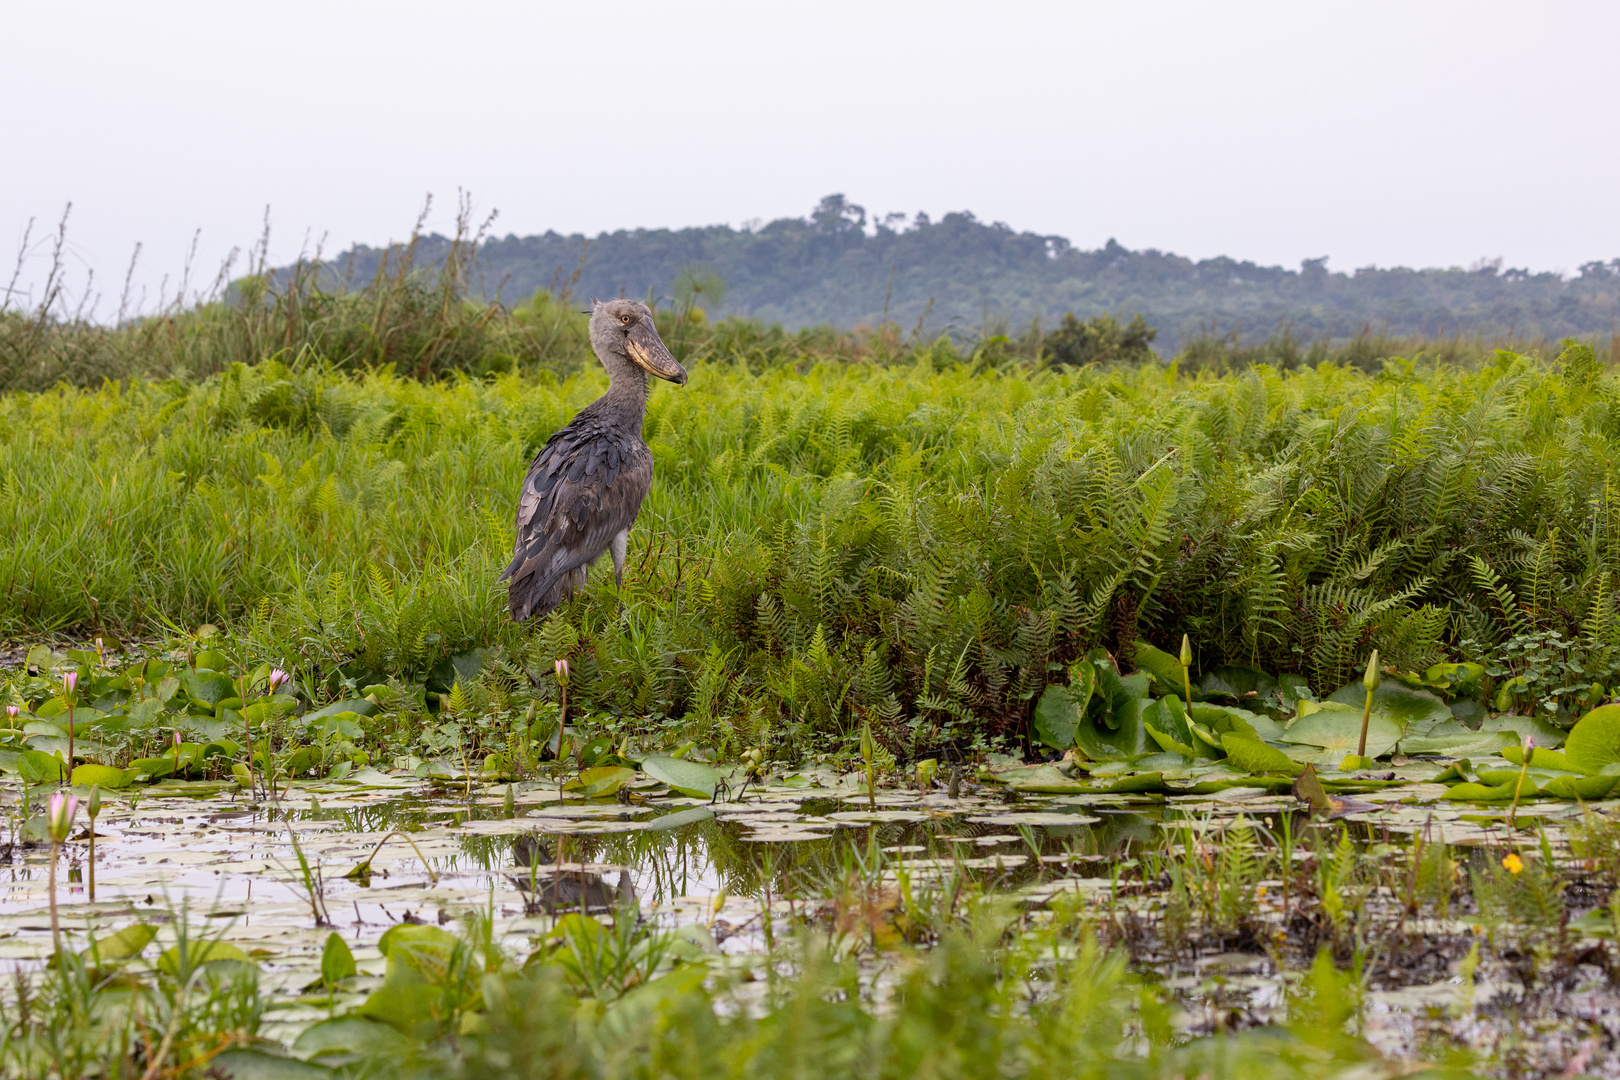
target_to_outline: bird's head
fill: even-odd
[[[681,385],[687,383],[688,373],[671,354],[658,335],[651,312],[645,304],[634,300],[621,298],[612,300],[595,302],[591,308],[590,333],[593,346],[612,372],[613,368],[609,358],[623,358],[651,375]]]

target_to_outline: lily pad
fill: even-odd
[[[1565,757],[1579,770],[1589,773],[1598,773],[1607,765],[1620,761],[1620,705],[1612,704],[1598,707],[1581,718],[1569,733],[1564,750]]]
[[[612,795],[636,777],[635,770],[621,766],[601,766],[584,770],[577,778],[564,786],[564,791],[576,791],[588,798],[598,798]]]
[[[1355,753],[1359,743],[1362,721],[1361,710],[1336,702],[1327,702],[1319,708],[1295,721],[1282,736],[1282,741],[1321,748],[1323,755],[1337,761],[1347,754]],[[1390,752],[1400,739],[1401,729],[1393,720],[1375,710],[1368,722],[1366,756],[1377,757]]]
[[[1393,722],[1402,733],[1415,724],[1423,723],[1432,724],[1453,720],[1452,712],[1442,700],[1428,691],[1405,686],[1392,680],[1382,682],[1372,695],[1374,718],[1382,716]],[[1358,681],[1336,690],[1327,700],[1348,706],[1359,714],[1367,697],[1366,688]]]
[[[1596,776],[1566,776],[1554,777],[1541,788],[1541,793],[1558,798],[1585,801],[1594,801],[1606,798],[1620,781],[1620,775]]]
[[[98,786],[105,789],[115,790],[130,786],[136,774],[126,770],[93,763],[85,763],[74,768],[71,775],[70,783],[76,786]]]
[[[1494,753],[1513,740],[1511,733],[1475,730],[1454,719],[1449,719],[1432,724],[1416,723],[1408,728],[1399,743],[1398,750],[1404,754],[1431,754],[1451,756],[1462,756]]]
[[[227,942],[216,940],[188,941],[186,952],[190,967],[195,968],[203,964],[224,961],[252,963],[249,957],[240,948]],[[182,965],[182,948],[177,945],[165,951],[160,957],[158,963],[159,969],[170,975],[178,975]]]
[[[644,824],[643,831],[660,831],[673,829],[714,819],[714,811],[708,807],[693,807],[688,809],[663,815]]]
[[[705,764],[662,755],[646,757],[641,763],[642,769],[649,777],[662,782],[678,793],[696,798],[713,799],[722,775],[717,770]]]

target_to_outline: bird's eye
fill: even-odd
[[[631,316],[627,315],[623,315],[619,318],[622,324],[629,325],[633,320]]]

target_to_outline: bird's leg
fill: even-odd
[[[619,594],[619,602],[621,612],[623,607],[622,594],[622,586],[623,572],[626,560],[628,539],[628,529],[622,531],[613,538],[610,544],[610,550],[614,566],[616,589]]]

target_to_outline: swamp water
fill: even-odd
[[[1173,926],[1175,877],[1201,865],[1213,872],[1233,828],[1296,836],[1295,872],[1313,860],[1304,839],[1314,828],[1326,838],[1314,858],[1390,859],[1412,842],[1451,848],[1461,865],[1495,861],[1517,829],[1518,847],[1544,843],[1566,870],[1580,871],[1567,852],[1568,828],[1620,804],[1583,807],[1552,802],[1483,811],[1435,802],[1437,785],[1410,783],[1372,792],[1341,822],[1310,822],[1294,798],[1242,787],[1203,797],[1102,793],[1038,796],[973,785],[959,795],[887,790],[870,799],[855,778],[812,772],[750,788],[739,802],[632,793],[633,802],[561,801],[553,786],[440,783],[368,769],[343,780],[291,784],[275,800],[252,803],[231,784],[171,781],[105,798],[96,826],[95,903],[89,899],[88,835],[82,818],[58,865],[58,901],[65,946],[80,949],[138,921],[158,927],[155,950],[172,946],[179,917],[192,935],[228,941],[260,966],[260,988],[274,1001],[263,1033],[290,1044],[311,1024],[359,1003],[383,981],[378,939],[393,925],[424,922],[456,932],[471,913],[492,914],[496,941],[519,958],[545,942],[559,914],[582,910],[601,917],[632,903],[645,921],[731,966],[762,963],[788,926],[810,922],[869,951],[873,964],[902,941],[885,919],[895,897],[948,888],[1002,896],[1035,922],[1063,904],[1095,923],[1180,1005],[1177,1026],[1192,1036],[1277,1022],[1286,1008],[1285,990],[1310,963],[1299,936],[1323,945],[1322,919],[1272,877],[1239,884],[1254,891],[1242,929],[1211,935],[1194,920],[1179,943]],[[1582,1055],[1601,1061],[1620,1029],[1606,961],[1574,962],[1547,986],[1513,967],[1540,962],[1503,919],[1486,920],[1462,906],[1407,919],[1398,886],[1365,888],[1358,964],[1367,975],[1363,1034],[1394,1062],[1429,1055],[1439,1042],[1494,1058],[1517,1054],[1532,1071]],[[0,959],[36,969],[51,952],[46,845],[17,843],[0,869]],[[309,993],[321,981],[322,948],[334,930],[348,943],[360,972],[333,998]],[[1601,942],[1614,930],[1600,909],[1559,928]]]

